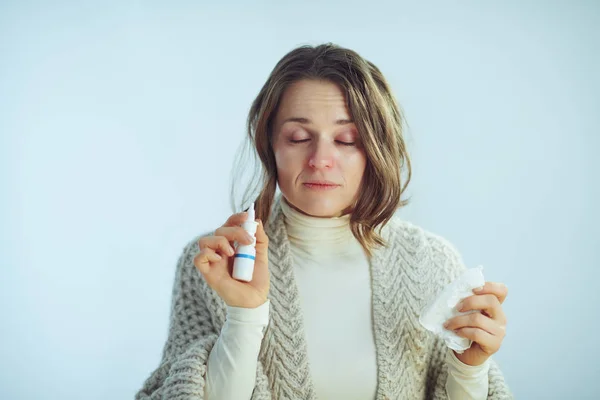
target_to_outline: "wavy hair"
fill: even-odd
[[[411,179],[411,165],[403,134],[404,119],[400,108],[385,78],[377,67],[354,51],[331,43],[317,46],[301,46],[289,52],[278,62],[252,104],[247,119],[247,136],[235,159],[232,172],[231,203],[234,211],[241,211],[251,203],[255,202],[256,216],[265,222],[269,219],[277,188],[277,168],[272,144],[274,136],[272,127],[282,95],[290,84],[305,79],[330,81],[338,85],[344,93],[349,111],[358,131],[366,154],[367,162],[359,193],[350,218],[350,228],[369,256],[374,248],[386,244],[381,235],[381,230],[389,221],[397,209],[406,205],[409,201],[400,199]],[[250,181],[245,188],[240,205],[236,204],[236,191],[238,180],[244,173],[249,174]],[[406,178],[403,182],[403,170],[406,170]],[[252,160],[255,164],[253,169],[249,164]],[[257,167],[263,173],[256,174]]]

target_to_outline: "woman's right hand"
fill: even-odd
[[[232,277],[234,256],[233,242],[236,241],[241,244],[251,244],[254,240],[240,225],[247,220],[247,211],[230,216],[226,223],[215,231],[214,236],[207,236],[199,239],[198,244],[200,252],[194,259],[194,264],[201,273],[209,286],[223,299],[228,306],[247,308],[255,308],[265,303],[269,292],[270,280],[268,265],[268,238],[265,232],[261,221],[257,219],[258,225],[256,232],[256,255],[252,281],[248,282],[238,281]]]

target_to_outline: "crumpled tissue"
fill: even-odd
[[[444,328],[443,325],[446,321],[456,316],[479,312],[478,310],[473,310],[465,312],[458,312],[456,309],[457,304],[465,298],[474,295],[472,290],[485,285],[485,280],[482,272],[483,268],[479,266],[475,268],[468,269],[460,276],[451,283],[429,304],[424,308],[419,318],[421,325],[442,339],[450,349],[454,350],[456,353],[461,354],[471,346],[472,340],[461,337],[452,331]]]

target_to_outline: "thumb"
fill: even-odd
[[[268,251],[268,243],[269,239],[264,230],[263,224],[261,220],[257,218],[256,222],[258,223],[257,229],[255,234],[256,240],[255,249],[256,247],[256,257],[260,262],[267,263]]]
[[[257,219],[258,225],[255,235],[256,239],[256,253],[255,266],[251,285],[263,292],[268,292],[270,277],[268,262],[268,237],[265,232],[261,221]]]

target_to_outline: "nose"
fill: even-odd
[[[322,139],[316,143],[316,144],[312,153],[309,159],[309,166],[315,169],[325,169],[332,168],[334,165],[335,151],[334,147],[326,143]]]

